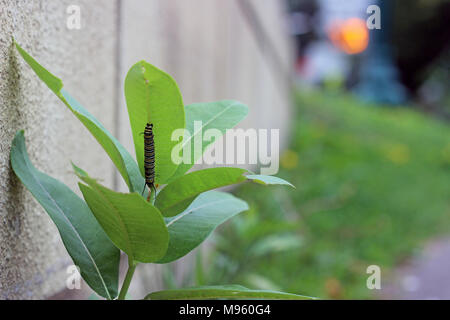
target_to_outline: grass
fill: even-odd
[[[363,104],[351,97],[336,93],[310,92],[297,96],[297,117],[293,124],[291,146],[282,156],[279,176],[288,180],[298,187],[294,190],[280,187],[267,188],[249,183],[236,191],[237,195],[248,201],[252,209],[227,225],[215,239],[217,251],[209,260],[210,267],[198,273],[197,283],[235,283],[267,289],[277,289],[325,298],[347,299],[372,298],[374,293],[366,288],[366,268],[370,265],[380,265],[382,272],[382,286],[387,285],[389,271],[417,251],[431,238],[450,233],[450,130],[447,125],[406,108],[385,108]]]

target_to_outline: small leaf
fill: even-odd
[[[242,182],[246,180],[246,176],[242,175],[248,171],[244,169],[225,167],[220,167],[218,168],[212,168],[191,172],[177,179],[161,190],[156,199],[155,205],[159,208],[162,214],[166,217],[172,217],[185,210],[200,193],[217,188]]]
[[[23,49],[16,43],[14,44],[23,58],[39,77],[60,99],[83,124],[90,132],[103,148],[109,156],[119,171],[131,191],[141,190],[144,185],[144,180],[139,171],[137,164],[128,152],[108,130],[93,116],[63,89],[63,84],[61,80],[53,75],[42,66]]]
[[[199,195],[185,211],[174,217],[165,219],[169,232],[169,245],[165,257],[156,263],[168,263],[177,260],[190,252],[203,242],[214,230],[218,226],[227,220],[241,212],[248,210],[248,206],[246,202],[235,197],[227,193],[214,191],[210,191]]]
[[[225,285],[221,286],[207,286],[179,289],[165,290],[151,293],[144,298],[147,300],[196,300],[219,299],[269,299],[292,300],[297,300],[314,299],[316,298],[301,295],[267,290],[251,290],[239,285]]]
[[[98,221],[115,245],[126,253],[131,260],[135,262],[142,262],[147,263],[157,261],[163,257],[167,249],[169,238],[168,232],[159,210],[146,201],[143,197],[136,193],[120,193],[109,189],[99,184],[93,179],[84,174],[80,174],[80,169],[75,167],[76,172],[82,181],[90,186],[79,183],[79,187],[85,199]]]
[[[144,140],[142,134],[147,123],[153,123],[155,151],[155,173],[156,171],[155,183],[164,184],[174,173],[178,165],[173,162],[171,158],[171,154],[172,150],[178,142],[171,140],[173,131],[185,128],[185,120],[184,107],[181,94],[176,83],[171,76],[150,64],[144,61],[140,61],[130,68],[125,80],[125,94],[132,132],[135,146],[136,156],[141,174],[144,175]]]
[[[197,103],[189,105],[185,107],[186,121],[186,128],[190,135],[191,136],[185,138],[182,143],[182,150],[184,150],[185,146],[190,146],[190,160],[189,164],[181,163],[178,167],[174,175],[171,177],[169,182],[172,181],[186,173],[194,164],[203,153],[214,141],[203,141],[201,153],[196,154],[194,151],[194,142],[197,138],[202,139],[205,132],[210,129],[217,129],[223,135],[227,129],[233,128],[236,125],[248,115],[248,107],[240,102],[232,100],[223,100],[223,101],[204,103]],[[201,124],[197,129],[194,125],[194,121],[200,121]]]
[[[22,182],[46,211],[57,227],[65,246],[75,265],[79,267],[82,277],[94,291],[105,298],[114,299],[117,295],[120,252],[112,243],[96,220],[86,203],[64,184],[37,170],[30,161],[26,151],[23,131],[19,131],[12,142],[11,153],[11,164],[14,171]]]
[[[275,176],[261,175],[247,175],[246,178],[250,180],[254,180],[257,184],[258,183],[266,185],[287,185],[291,187],[295,188],[295,186],[285,180]]]

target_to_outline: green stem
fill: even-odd
[[[134,261],[129,261],[129,265],[127,273],[121,289],[120,293],[118,297],[118,300],[125,300],[126,295],[128,291],[131,281],[137,265],[137,263],[132,262]]]
[[[151,192],[150,201],[151,204],[154,205],[156,197],[156,189],[154,185],[151,185],[151,190],[148,192]]]

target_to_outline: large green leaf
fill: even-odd
[[[107,153],[121,174],[131,191],[136,191],[141,190],[144,185],[144,180],[139,171],[137,164],[128,152],[108,130],[80,104],[63,89],[63,84],[61,80],[49,72],[16,43],[14,44],[23,58],[35,72],[38,76],[61,100],[84,125],[91,133]]]
[[[92,214],[85,202],[81,199],[64,184],[37,170],[30,161],[26,151],[23,131],[19,131],[14,138],[11,149],[11,164],[15,173],[46,211],[57,227],[65,246],[75,265],[79,267],[83,278],[93,290],[103,297],[111,299],[117,296],[119,263],[120,253],[107,236]]]
[[[143,132],[147,123],[152,123],[153,125],[155,152],[155,173],[156,171],[155,183],[164,184],[174,173],[178,165],[173,162],[171,158],[171,154],[172,150],[178,142],[171,140],[172,134],[176,129],[185,129],[185,123],[184,106],[180,92],[176,83],[169,75],[150,64],[144,61],[140,61],[130,68],[125,80],[125,94],[137,159],[141,173],[144,175],[144,139],[141,133]]]
[[[237,214],[249,209],[247,203],[227,193],[214,191],[210,191],[199,195],[185,211],[174,217],[165,219],[169,232],[169,245],[165,257],[156,263],[168,263],[177,260],[191,251],[204,241],[212,232],[216,227]]]
[[[194,171],[182,176],[170,183],[163,189],[159,193],[156,199],[155,205],[159,208],[164,217],[172,217],[184,211],[198,195],[209,190],[243,182],[247,180],[254,181],[258,183],[269,185],[288,185],[293,187],[290,183],[278,177],[261,175],[245,175],[248,171],[244,169],[228,167],[218,167]]]
[[[306,296],[282,292],[265,290],[252,290],[239,285],[225,285],[221,286],[207,286],[179,289],[175,289],[159,291],[148,294],[144,299],[151,300],[190,300],[188,299],[196,300],[219,299],[268,299],[291,300],[296,300],[315,299],[315,298]]]
[[[240,102],[232,100],[223,100],[223,101],[204,103],[197,103],[189,105],[185,107],[186,121],[186,129],[190,135],[184,138],[181,146],[181,150],[188,148],[190,151],[190,163],[181,163],[178,167],[175,173],[169,180],[172,181],[186,173],[194,164],[203,153],[215,140],[207,141],[203,141],[201,153],[194,152],[194,142],[198,139],[203,140],[203,134],[210,129],[216,129],[222,136],[226,130],[232,128],[247,116],[248,112],[248,107]],[[200,121],[199,125],[194,126],[194,121]]]
[[[171,217],[180,213],[186,209],[199,194],[217,188],[242,182],[246,180],[245,174],[247,170],[238,168],[224,167],[220,167],[218,168],[212,168],[191,172],[177,179],[161,190],[156,199],[155,205],[159,208],[162,214],[166,217]]]
[[[98,221],[115,245],[126,253],[131,261],[148,263],[157,261],[163,257],[167,249],[169,238],[168,231],[162,216],[157,208],[145,201],[143,197],[136,193],[120,193],[109,189],[99,184],[93,179],[88,176],[85,172],[74,166],[76,173],[87,185],[79,183],[79,187],[85,199]]]

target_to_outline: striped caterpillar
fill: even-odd
[[[144,163],[145,179],[144,190],[141,192],[144,193],[146,184],[150,189],[149,194],[147,200],[148,202],[150,199],[151,193],[154,192],[155,170],[155,151],[153,129],[153,124],[147,122],[144,132]]]

